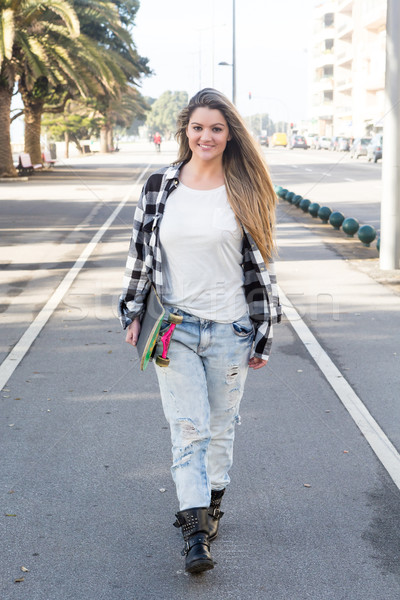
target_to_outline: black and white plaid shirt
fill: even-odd
[[[122,326],[126,328],[136,316],[141,317],[144,311],[146,298],[152,282],[161,300],[163,296],[163,280],[159,228],[168,196],[179,185],[179,173],[182,163],[164,168],[151,175],[144,186],[134,215],[133,230],[123,283],[123,292],[119,301],[119,315]],[[261,254],[250,233],[243,227],[244,234],[242,247],[245,297],[249,308],[249,313],[255,328],[254,355],[265,360],[269,358],[273,334],[272,324],[280,322],[281,314],[274,264],[270,262],[267,269]]]

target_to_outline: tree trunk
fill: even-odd
[[[69,132],[67,131],[66,130],[64,134],[65,144],[65,158],[69,158],[69,143],[70,141],[69,136]]]
[[[12,86],[11,88],[6,84],[0,85],[0,177],[16,177],[18,174],[13,164],[13,160],[10,133],[10,117],[12,93]]]
[[[108,125],[107,130],[107,141],[108,151],[110,152],[114,151],[114,146],[113,127],[110,125]]]
[[[71,134],[71,138],[74,143],[80,154],[83,154],[84,152],[82,145],[80,143],[79,139],[76,134]]]
[[[42,158],[41,143],[40,139],[41,135],[41,120],[43,109],[43,100],[34,101],[31,97],[27,102],[23,95],[25,114],[25,152],[30,154],[32,164],[37,164],[42,163]]]
[[[103,125],[100,130],[100,152],[105,153],[109,152],[108,145],[108,138],[107,133],[108,129],[106,125]]]

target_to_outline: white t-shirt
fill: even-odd
[[[160,240],[162,257],[164,288],[163,295],[165,303],[183,310],[198,317],[219,322],[233,322],[246,313],[247,309],[243,286],[242,253],[242,233],[227,199],[225,185],[211,190],[195,190],[180,183],[168,198],[160,227]]]

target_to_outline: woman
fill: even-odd
[[[272,341],[272,324],[280,321],[281,312],[272,261],[274,248],[273,231],[276,196],[262,156],[233,104],[217,90],[206,88],[197,93],[181,113],[178,120],[179,157],[174,164],[153,174],[145,184],[135,214],[133,231],[120,305],[120,320],[127,329],[126,342],[135,346],[140,330],[140,322],[150,285],[154,284],[166,311],[165,328],[169,313],[181,315],[184,321],[176,327],[169,351],[169,367],[156,367],[164,412],[170,426],[173,460],[172,471],[180,507],[175,525],[182,528],[185,543],[186,571],[192,573],[214,568],[209,542],[216,537],[221,516],[221,499],[230,480],[228,473],[231,466],[235,423],[239,421],[239,406],[248,369],[260,369],[266,365]]]

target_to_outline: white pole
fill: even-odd
[[[399,67],[400,57],[400,3],[396,0],[387,0],[387,15],[386,70],[385,111],[383,137],[384,148],[382,162],[382,190],[381,215],[380,268],[384,270],[400,269],[400,71]]]
[[[236,13],[235,0],[233,0],[232,7],[232,30],[233,28],[232,35],[232,103],[236,105]]]

